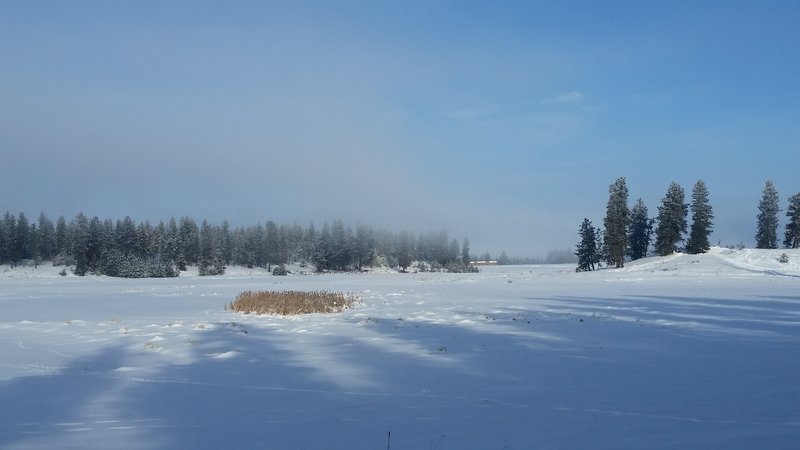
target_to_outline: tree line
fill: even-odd
[[[365,267],[386,265],[406,271],[416,260],[421,270],[469,271],[469,240],[450,239],[446,230],[415,234],[408,232],[395,233],[361,224],[354,229],[338,219],[317,229],[313,223],[306,228],[296,224],[282,225],[270,221],[251,226],[232,228],[226,220],[221,224],[211,224],[205,219],[199,224],[188,216],[152,225],[149,221],[137,222],[128,217],[116,221],[78,214],[68,221],[61,215],[54,224],[43,212],[32,224],[24,213],[14,214],[7,211],[0,222],[0,263],[14,266],[29,260],[37,265],[50,260],[55,265],[73,266],[75,275],[96,274],[123,277],[175,277],[189,266],[197,266],[200,275],[222,274],[227,266],[262,267],[277,274],[285,272],[284,265],[289,263],[312,264],[317,271],[357,271]]]
[[[710,249],[709,236],[713,228],[713,210],[709,202],[709,192],[703,180],[697,180],[692,190],[690,204],[685,203],[685,191],[679,184],[672,182],[662,200],[655,218],[649,216],[649,211],[640,197],[629,209],[628,204],[628,189],[623,176],[609,186],[609,197],[602,229],[594,226],[588,218],[584,218],[579,227],[579,242],[574,253],[578,258],[577,271],[595,270],[603,264],[616,267],[623,267],[625,262],[645,257],[651,254],[665,256],[680,250],[679,245],[685,241],[685,246],[681,249],[691,254],[704,253]],[[772,181],[767,181],[758,208],[755,239],[757,248],[773,249],[778,247],[779,200],[777,192]],[[790,219],[785,228],[783,245],[787,248],[800,248],[800,192],[790,197],[786,216]],[[692,214],[690,226],[687,220],[690,210]]]

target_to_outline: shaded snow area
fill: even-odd
[[[800,448],[800,252],[713,249],[710,254],[647,258],[618,269],[575,274],[573,266],[516,266],[484,268],[479,274],[407,274],[393,273],[272,276],[259,271],[233,270],[220,277],[134,280],[56,275],[61,268],[0,269],[0,449],[176,449],[426,449],[673,448],[677,449]],[[339,314],[280,317],[244,315],[223,310],[241,290],[326,290],[352,292],[363,298],[360,306]],[[783,252],[789,256],[788,264],[776,261]]]

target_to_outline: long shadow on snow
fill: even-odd
[[[115,369],[123,367],[127,350],[123,347],[108,347],[93,355],[78,358],[56,375],[21,377],[0,383],[0,448],[8,448],[14,445],[56,449],[83,448],[152,448],[154,444],[148,431],[159,427],[161,414],[157,411],[139,411],[129,409],[125,398],[133,393],[122,387],[118,379],[109,376]]]
[[[502,310],[471,324],[455,325],[381,317],[360,321],[354,315],[312,319],[231,316],[232,322],[218,323],[213,329],[192,330],[191,363],[160,365],[145,373],[118,370],[143,355],[127,347],[113,347],[74,363],[59,375],[19,378],[0,385],[0,400],[5,405],[25,405],[24,411],[4,409],[0,446],[27,445],[40,448],[376,448],[386,444],[386,432],[392,431],[392,448],[493,448],[508,443],[511,448],[582,447],[587,436],[610,447],[646,442],[654,436],[667,446],[680,445],[680,435],[707,435],[710,443],[731,443],[730,436],[755,436],[779,449],[797,429],[773,423],[791,412],[792,401],[776,402],[783,392],[778,385],[774,392],[754,391],[747,381],[761,379],[747,372],[741,381],[710,390],[705,382],[691,389],[693,379],[739,372],[752,364],[729,356],[726,342],[672,336],[666,343],[700,347],[700,352],[656,353],[664,338],[651,332],[645,346],[609,353],[597,345],[627,339],[610,333],[589,344],[577,346],[575,336],[585,338],[602,327],[584,327],[576,321],[536,323],[537,308],[528,311]],[[721,355],[712,372],[701,366],[707,352]],[[741,422],[744,413],[768,421],[764,426]],[[753,347],[738,355],[742,358],[756,358],[761,348]],[[719,408],[733,415],[719,418]],[[786,371],[784,366],[765,368]]]
[[[662,326],[678,327],[688,332],[706,333],[723,338],[739,338],[743,339],[762,338],[794,339],[800,337],[800,313],[791,307],[789,303],[780,301],[709,298],[704,297],[638,296],[618,297],[591,297],[559,296],[551,298],[528,298],[536,303],[538,312],[581,315],[585,317],[631,321]]]
[[[131,362],[147,358],[147,352],[130,346],[114,346],[75,361],[58,375],[21,377],[0,384],[0,402],[15,408],[3,408],[0,447],[22,446],[49,448],[374,448],[384,442],[387,431],[394,430],[396,448],[425,448],[441,444],[444,435],[460,430],[460,436],[450,435],[451,446],[466,448],[482,438],[487,445],[502,445],[502,429],[510,436],[530,427],[532,400],[525,367],[528,355],[509,347],[507,338],[439,324],[421,326],[383,317],[362,323],[333,317],[337,329],[332,329],[304,320],[250,317],[246,321],[216,324],[214,329],[192,331],[190,348],[193,362],[183,365],[152,362],[144,371],[131,368]],[[161,341],[166,352],[176,340]]]

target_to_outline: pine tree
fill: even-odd
[[[84,276],[89,270],[89,219],[80,211],[73,220],[72,227],[71,238],[74,258],[76,263],[74,271],[75,275]]]
[[[469,239],[465,237],[462,242],[461,253],[461,260],[464,265],[469,265],[471,261],[470,252],[470,243]]]
[[[63,215],[57,219],[57,222],[55,232],[55,244],[54,253],[60,257],[63,258],[69,251],[67,231],[67,224],[65,219]]]
[[[93,216],[88,225],[88,236],[86,246],[86,259],[87,271],[102,273],[103,269],[101,266],[101,258],[105,252],[103,234],[103,225],[97,216]]]
[[[588,218],[584,218],[579,229],[580,242],[578,243],[575,254],[578,258],[578,265],[576,269],[577,272],[594,270],[599,263],[600,259],[600,255],[597,248],[598,238],[596,231],[591,222]]]
[[[406,272],[407,268],[411,265],[412,259],[412,246],[413,248],[412,240],[413,240],[407,232],[401,232],[398,238],[397,253],[396,257],[397,257],[398,266],[400,267],[402,272]]]
[[[673,181],[669,187],[665,196],[662,200],[662,206],[659,207],[658,224],[656,230],[655,251],[660,256],[665,256],[674,253],[677,249],[677,244],[683,240],[683,235],[687,230],[687,225],[688,205],[684,203],[685,199],[685,194],[683,188]]]
[[[38,221],[38,225],[37,229],[38,235],[36,239],[37,243],[37,253],[41,260],[46,261],[52,260],[54,255],[55,241],[55,228],[53,223],[46,216],[43,211],[41,212]]]
[[[691,254],[705,253],[710,249],[710,245],[708,237],[712,230],[712,224],[713,215],[712,208],[709,203],[709,194],[705,184],[702,180],[698,180],[692,190],[692,201],[690,206],[692,213],[692,223],[690,228],[690,232],[686,247],[687,252]]]
[[[786,214],[789,220],[785,227],[785,236],[783,244],[786,248],[800,248],[800,193],[799,193],[789,197],[789,205]]]
[[[608,248],[609,263],[615,265],[618,269],[624,266],[625,255],[629,244],[627,230],[628,225],[630,221],[630,216],[627,204],[628,196],[628,191],[624,177],[620,177],[613,184],[609,186],[609,197],[606,216],[604,220],[605,232],[604,240]]]
[[[14,242],[12,258],[13,258],[15,263],[18,263],[25,259],[29,259],[31,257],[30,246],[30,225],[24,213],[19,213],[16,229],[14,236]]]
[[[332,268],[332,258],[333,254],[331,233],[330,228],[326,221],[317,236],[316,243],[314,247],[313,262],[318,272],[322,272]]]
[[[280,264],[279,257],[279,239],[278,228],[275,222],[271,221],[266,222],[265,235],[265,239],[264,243],[265,255],[267,266],[267,270],[271,273],[273,264]]]
[[[0,263],[10,263],[12,267],[16,264],[13,257],[14,251],[14,242],[16,230],[16,217],[9,212],[5,212],[2,222],[0,222],[0,249]]]
[[[762,198],[758,205],[759,213],[757,217],[756,248],[763,249],[773,249],[777,248],[777,235],[779,207],[778,198],[778,194],[771,180],[768,180],[765,184]]]
[[[204,218],[199,231],[199,240],[200,248],[198,256],[198,274],[202,276],[213,275],[219,275],[224,274],[225,267],[223,266],[220,249],[220,244],[215,236],[215,230]]]
[[[648,209],[640,197],[631,209],[631,219],[628,230],[630,244],[628,255],[632,261],[643,258],[647,256],[652,237],[653,225],[654,220],[649,217]]]
[[[181,270],[185,270],[186,265],[191,265],[197,263],[198,256],[200,251],[199,232],[198,226],[194,220],[188,217],[181,217],[180,222],[178,236],[179,262],[179,266]]]
[[[510,263],[510,259],[507,255],[505,251],[506,250],[502,250],[500,255],[497,260],[498,265],[509,265]]]

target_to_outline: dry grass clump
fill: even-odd
[[[239,294],[235,300],[228,305],[227,310],[246,313],[284,315],[294,315],[316,313],[336,313],[356,305],[358,301],[357,296],[340,293],[323,291],[284,291],[280,292],[266,291],[246,291]]]

